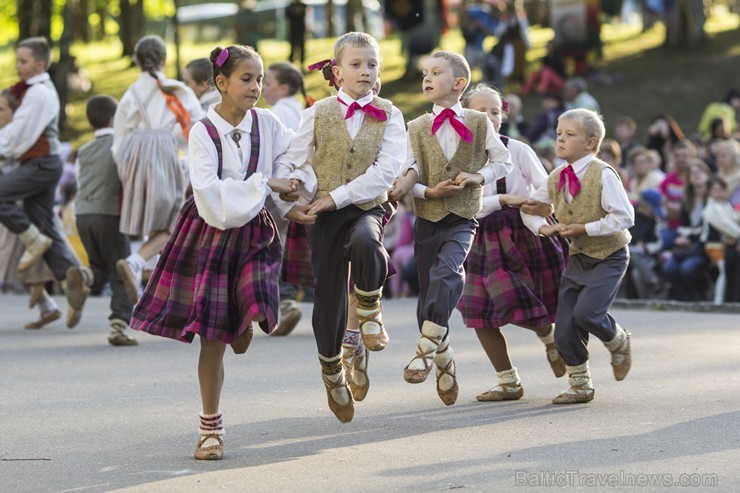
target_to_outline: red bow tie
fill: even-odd
[[[458,120],[457,116],[452,109],[446,108],[435,117],[432,126],[432,134],[435,134],[445,121],[449,119],[450,124],[453,128],[465,142],[473,142],[473,133],[465,124]]]
[[[374,118],[379,121],[386,121],[387,117],[386,113],[381,108],[376,107],[369,103],[362,107],[356,100],[348,107],[348,109],[344,119],[349,119],[354,115],[355,111],[360,110]],[[340,101],[339,102],[347,106],[347,103],[340,98],[336,98]]]
[[[21,104],[26,92],[31,87],[26,81],[21,81],[10,87],[9,91],[16,101],[16,105],[18,106]]]
[[[558,190],[560,191],[564,188],[567,176],[568,188],[571,196],[574,197],[580,192],[581,186],[580,181],[576,175],[575,171],[571,165],[567,165],[562,171],[559,177]]]

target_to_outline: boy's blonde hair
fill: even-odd
[[[373,48],[378,53],[379,63],[380,61],[380,47],[376,40],[369,34],[361,32],[348,32],[337,39],[334,46],[334,55],[335,63],[339,65],[342,53],[347,46],[367,46]]]
[[[576,121],[584,130],[586,135],[586,139],[595,138],[597,142],[593,152],[597,153],[600,149],[601,144],[605,136],[605,127],[601,115],[591,110],[580,108],[566,111],[559,116],[558,121],[567,120]]]
[[[461,55],[450,51],[442,50],[434,53],[429,57],[434,58],[441,58],[448,61],[451,65],[454,77],[461,77],[466,80],[466,84],[461,93],[462,95],[466,91],[470,83],[471,77],[471,69],[466,59]]]
[[[24,47],[30,49],[33,59],[37,61],[43,61],[47,70],[51,64],[51,51],[47,41],[44,37],[38,36],[24,39],[17,44],[17,48]]]

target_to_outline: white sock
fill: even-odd
[[[496,373],[499,385],[507,385],[511,386],[515,385],[518,386],[522,384],[519,377],[518,372],[516,367],[513,367],[509,370],[502,371]]]
[[[621,348],[625,344],[626,340],[626,332],[621,326],[617,324],[615,337],[611,340],[604,343],[605,347],[612,352]]]
[[[554,344],[554,325],[552,325],[550,330],[547,335],[541,336],[538,335],[538,337],[542,342],[542,343],[546,345],[549,344]]]
[[[425,321],[422,326],[422,335],[427,337],[420,337],[418,347],[424,354],[430,354],[434,352],[438,349],[442,339],[447,332],[447,328],[433,323],[429,321]],[[408,364],[408,369],[421,371],[425,369],[424,362],[421,358],[415,358]]]
[[[455,374],[454,352],[448,342],[444,342],[439,346],[444,346],[444,349],[437,351],[433,359],[434,363],[437,367],[437,372],[439,375],[440,371],[439,368],[445,368],[451,361],[450,373]],[[444,391],[451,389],[454,385],[455,381],[451,375],[445,372],[439,379],[438,387]]]
[[[133,253],[127,257],[126,260],[134,272],[135,273],[139,273],[145,268],[146,264],[146,260],[142,256],[137,253]]]
[[[593,386],[588,365],[588,360],[585,363],[575,366],[566,365],[566,370],[568,375],[568,379],[570,387],[566,392],[567,393],[575,394],[580,393],[587,393],[593,390]],[[573,387],[580,387],[583,389],[575,390]]]
[[[47,314],[56,310],[58,310],[58,306],[55,301],[51,297],[47,297],[45,300],[40,302],[39,306],[41,314]]]

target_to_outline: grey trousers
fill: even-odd
[[[419,280],[419,294],[417,308],[417,319],[420,330],[424,321],[429,321],[435,324],[449,328],[449,320],[462,295],[465,279],[464,263],[470,250],[478,224],[475,219],[466,219],[452,213],[436,223],[418,217],[414,225],[415,259]]]
[[[110,305],[111,313],[109,319],[117,318],[129,323],[133,309],[133,305],[128,300],[123,283],[117,271],[116,266],[117,260],[130,256],[130,244],[127,236],[119,232],[120,222],[120,216],[86,214],[76,216],[76,225],[82,242],[88,255],[90,265],[95,277],[93,291],[99,291],[107,280],[110,284],[112,292]]]
[[[56,188],[62,173],[63,164],[58,156],[36,158],[25,161],[18,167],[0,177],[0,222],[16,235],[26,230],[33,224],[45,235],[52,239],[52,245],[43,257],[57,280],[65,279],[67,268],[77,265],[74,254],[70,251],[55,223],[53,210]],[[19,199],[23,201],[22,209],[18,204]]]
[[[353,205],[341,209],[318,214],[314,225],[310,229],[309,238],[311,246],[311,261],[314,273],[314,304],[312,320],[313,328],[319,354],[326,357],[333,357],[340,354],[346,325],[348,296],[348,281],[350,276],[356,287],[364,291],[375,291],[382,287],[387,276],[389,257],[382,243],[382,219],[384,211],[380,206],[365,211]]]
[[[587,345],[591,333],[605,343],[616,336],[616,322],[608,311],[618,291],[621,281],[625,274],[630,259],[626,246],[602,260],[597,259],[581,254],[571,255],[562,276],[559,292],[555,326],[555,343],[566,364],[573,366],[585,363],[589,356]]]
[[[272,198],[268,196],[265,202],[265,207],[273,218],[277,226],[281,244],[284,250],[287,235],[289,221],[285,220],[280,217],[279,212]],[[279,296],[281,301],[290,300],[296,300],[297,294],[297,287],[281,280],[279,283]]]

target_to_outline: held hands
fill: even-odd
[[[425,197],[428,199],[439,199],[454,196],[458,194],[464,189],[464,185],[457,184],[454,180],[448,179],[439,183],[435,186],[426,188],[425,193]]]
[[[466,186],[471,187],[482,186],[484,182],[484,178],[483,175],[476,173],[473,174],[464,172],[460,172],[456,177],[454,181],[456,184],[464,187]]]
[[[293,188],[291,192],[284,193],[280,193],[280,199],[287,202],[293,202],[297,201],[300,197],[299,189],[302,184],[299,180],[295,179],[290,179],[290,182]]]
[[[389,191],[389,197],[393,200],[401,200],[413,187],[418,181],[418,175],[416,171],[412,169],[409,169],[404,176],[397,177],[394,181]]]
[[[528,199],[520,206],[522,212],[531,215],[538,215],[542,217],[547,217],[553,214],[553,205],[543,203]]]
[[[307,214],[308,206],[295,206],[285,215],[285,219],[289,220],[294,221],[301,224],[312,224],[316,221],[316,216],[311,216]]]
[[[315,217],[318,213],[336,210],[336,205],[332,197],[329,195],[309,204],[306,214],[309,216],[313,216],[315,221]]]
[[[514,208],[521,208],[528,200],[523,196],[514,195],[508,194],[500,194],[499,197],[500,204],[503,206],[506,206]]]
[[[270,178],[267,183],[268,187],[274,192],[281,194],[281,199],[283,194],[290,194],[294,192],[298,189],[297,182],[296,180],[290,180],[286,178]]]
[[[539,232],[541,235],[550,237],[558,235],[567,238],[571,238],[586,235],[585,225],[581,224],[556,224],[552,225],[547,225],[540,227]]]

